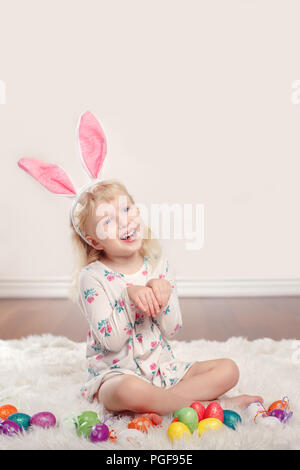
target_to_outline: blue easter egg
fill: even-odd
[[[13,414],[9,416],[9,420],[12,421],[13,421],[18,424],[21,428],[22,429],[27,430],[30,424],[30,416],[24,413],[16,412],[18,413],[13,413]]]
[[[232,410],[223,410],[224,417],[223,424],[224,424],[234,430],[235,430],[237,424],[241,422],[242,422],[241,418],[239,414]]]

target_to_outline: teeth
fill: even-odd
[[[126,235],[123,237],[120,238],[123,240],[130,238],[133,234],[134,234],[136,230],[134,230],[129,233],[131,234]]]

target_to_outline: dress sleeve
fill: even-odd
[[[175,273],[171,270],[169,262],[166,257],[162,265],[161,273],[159,273],[159,278],[163,278],[169,281],[171,285],[171,292],[169,300],[168,305],[162,308],[160,312],[153,318],[158,322],[162,335],[167,339],[173,339],[175,335],[179,332],[182,326],[182,317],[178,297],[175,279]]]
[[[84,315],[87,319],[94,334],[98,341],[106,349],[113,352],[119,352],[127,341],[132,333],[134,323],[131,312],[131,302],[127,292],[127,288],[123,289],[119,298],[115,299],[114,305],[111,304],[103,286],[99,280],[86,270],[84,270],[80,273],[79,280],[79,293],[78,291],[79,303]]]

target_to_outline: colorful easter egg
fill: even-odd
[[[207,407],[205,410],[203,419],[210,418],[214,418],[220,420],[222,423],[223,421],[223,410],[221,406],[218,402],[211,402]]]
[[[9,420],[12,421],[13,421],[19,425],[22,429],[27,430],[30,425],[30,416],[27,414],[19,412],[18,412],[9,416]]]
[[[33,415],[30,420],[30,425],[33,425],[38,426],[44,428],[49,428],[55,426],[56,422],[56,419],[54,415],[50,412],[40,412]]]
[[[239,414],[232,410],[223,410],[223,414],[224,418],[223,420],[223,424],[229,427],[234,430],[236,429],[237,424],[242,422],[241,418]]]
[[[153,423],[152,422],[149,418],[142,416],[141,416],[134,419],[128,423],[128,429],[135,429],[142,432],[146,433],[148,432],[148,428],[153,427]]]
[[[8,404],[0,406],[0,418],[4,420],[5,420],[12,414],[17,413],[17,411],[18,411],[16,407],[10,404]]]
[[[268,411],[269,412],[275,409],[281,409],[286,411],[286,412],[290,411],[290,407],[288,403],[288,400],[286,400],[282,399],[284,400],[279,400],[274,402],[269,406]]]
[[[198,415],[196,411],[193,408],[189,407],[183,407],[175,412],[173,416],[178,418],[179,422],[180,422],[186,425],[189,429],[191,433],[195,431],[197,429],[198,423]]]
[[[99,417],[97,413],[93,411],[84,411],[78,416],[77,421],[79,425],[83,424],[84,423],[92,423],[93,425],[100,421]]]
[[[267,416],[267,412],[262,403],[258,401],[250,403],[245,409],[245,412],[248,417],[254,419],[252,420],[256,423],[262,419],[263,418]]]
[[[198,427],[198,435],[201,436],[206,432],[209,430],[210,431],[215,431],[222,427],[223,425],[222,421],[218,420],[220,419],[212,418],[206,418],[199,422]]]
[[[90,440],[95,443],[98,442],[106,441],[109,437],[110,433],[109,434],[109,429],[106,424],[102,423],[98,423],[93,426],[90,431]]]
[[[198,416],[198,419],[199,423],[203,418],[204,420],[205,407],[202,403],[198,402],[194,402],[189,406],[192,408],[196,411]]]
[[[0,424],[0,433],[3,433],[4,435],[11,436],[22,432],[22,428],[19,425],[19,424],[14,421],[7,419]]]
[[[285,418],[286,414],[285,414],[284,410],[275,408],[276,409],[271,410],[268,414],[268,416],[272,416],[278,419],[282,422]]]
[[[191,434],[191,433],[188,427],[183,423],[179,421],[171,423],[168,429],[168,436],[170,439],[172,441],[183,437],[188,438]]]
[[[80,437],[84,436],[84,437],[88,438],[92,427],[97,424],[101,422],[97,413],[92,411],[85,411],[78,416],[75,422],[76,430],[78,436]]]

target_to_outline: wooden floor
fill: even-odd
[[[176,338],[180,340],[205,339],[223,341],[232,336],[243,336],[250,340],[258,338],[268,337],[278,340],[283,338],[288,339],[300,339],[300,297],[244,297],[242,298],[181,298],[180,303],[183,319],[183,328]],[[63,335],[74,341],[80,342],[85,341],[88,328],[87,324],[78,307],[68,299],[0,299],[0,339],[17,339],[28,335],[48,333],[56,335]]]

